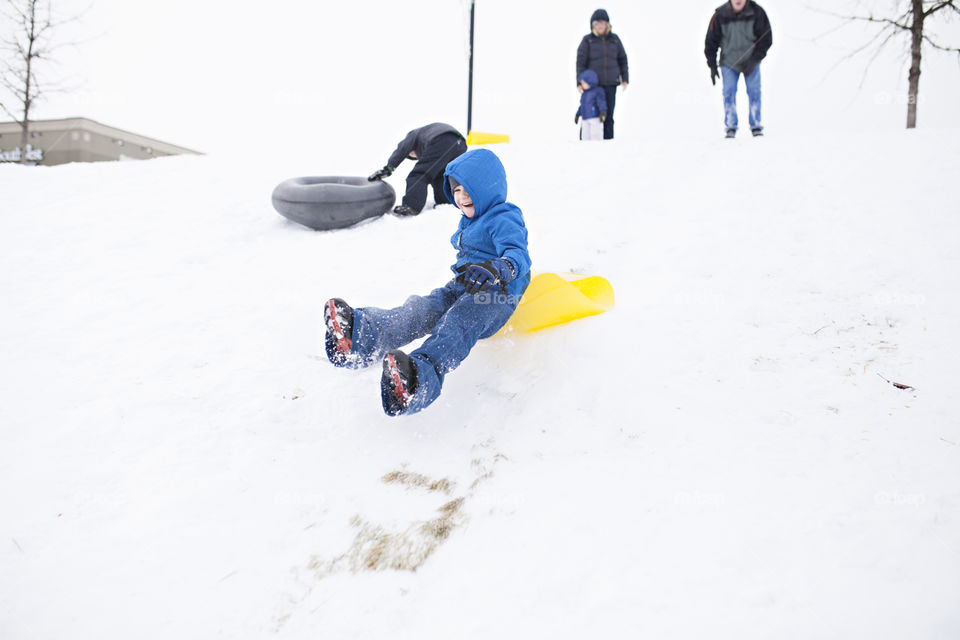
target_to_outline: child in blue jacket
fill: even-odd
[[[603,140],[603,123],[606,119],[607,113],[607,104],[604,89],[600,87],[598,77],[595,71],[587,69],[578,76],[578,86],[581,92],[580,106],[575,116],[575,124],[582,118],[581,129],[581,140]]]
[[[496,155],[487,149],[477,149],[466,153],[449,163],[444,174],[444,193],[462,212],[459,227],[450,240],[458,252],[456,263],[450,267],[457,275],[445,285],[424,296],[412,296],[400,307],[388,310],[371,307],[353,308],[339,298],[327,300],[324,310],[326,329],[325,347],[329,359],[335,366],[354,368],[366,367],[378,361],[382,362],[381,395],[384,411],[391,416],[415,413],[429,406],[440,394],[444,377],[463,361],[478,340],[492,336],[508,321],[530,281],[530,259],[527,249],[527,234],[521,210],[507,201],[506,172]],[[429,338],[417,349],[408,355],[398,348],[428,334]]]

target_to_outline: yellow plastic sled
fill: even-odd
[[[504,143],[509,143],[510,140],[509,135],[504,134],[486,133],[473,131],[469,131],[466,142],[468,146],[493,144]]]
[[[572,321],[580,318],[601,314],[613,308],[615,303],[614,293],[611,284],[603,277],[578,274],[544,272],[534,275],[513,315],[498,335],[508,332],[531,332]]]

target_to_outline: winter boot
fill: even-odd
[[[762,128],[755,128],[751,130],[754,137],[763,137],[764,133]]]
[[[727,129],[725,137],[728,139],[732,139],[735,138],[737,131],[736,129]]]
[[[325,341],[326,352],[330,361],[336,366],[342,367],[346,365],[350,359],[352,347],[352,332],[354,317],[353,309],[344,301],[338,298],[328,299],[324,306],[324,317],[326,330]]]
[[[393,211],[395,215],[403,217],[412,216],[417,216],[420,212],[406,205],[400,205],[395,207],[394,207]]]
[[[394,416],[403,414],[409,407],[418,386],[416,363],[406,354],[399,350],[389,351],[384,359],[381,383],[381,393],[383,408],[387,415]]]

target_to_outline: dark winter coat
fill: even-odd
[[[612,32],[602,36],[596,36],[591,32],[582,39],[577,51],[577,77],[587,69],[591,69],[597,73],[600,86],[610,86],[617,85],[623,82],[629,82],[629,76],[627,56],[622,43],[617,35]]]
[[[464,189],[473,201],[475,214],[471,219],[462,214],[458,228],[451,238],[451,242],[458,252],[456,263],[451,269],[467,264],[502,258],[509,261],[514,271],[514,278],[507,288],[507,294],[520,296],[528,284],[531,262],[527,247],[527,234],[521,210],[515,205],[506,201],[507,195],[506,173],[501,162],[493,152],[482,148],[467,152],[448,164],[444,176],[444,193],[451,202],[455,202],[448,179],[452,176]]]
[[[584,119],[597,118],[603,113],[607,112],[607,103],[604,90],[598,83],[597,73],[589,68],[578,76],[578,82],[583,81],[590,85],[590,89],[587,90],[581,95],[580,106],[576,114]]]
[[[740,13],[735,13],[729,1],[717,8],[709,24],[705,42],[705,54],[708,65],[712,68],[717,66],[717,50],[721,50],[719,64],[740,72],[749,73],[764,59],[773,42],[771,26],[766,13],[761,6],[752,0],[748,0]]]
[[[443,123],[435,123],[410,131],[400,143],[387,162],[387,166],[394,169],[405,159],[410,157],[411,152],[416,152],[417,158],[422,158],[427,145],[434,139],[441,135],[451,133],[463,138],[462,134],[450,125]]]

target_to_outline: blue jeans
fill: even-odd
[[[720,67],[723,83],[723,97],[726,129],[737,130],[739,122],[738,118],[736,100],[739,78],[741,73],[725,66]],[[759,63],[749,76],[744,76],[749,103],[749,121],[751,130],[763,130],[761,114],[761,77],[760,66]]]
[[[353,345],[351,353],[359,358],[358,366],[367,366],[382,361],[387,352],[401,347],[430,333],[429,338],[410,355],[417,367],[417,389],[406,413],[414,413],[427,407],[439,397],[445,375],[455,369],[467,356],[478,340],[492,336],[507,323],[519,302],[520,295],[509,296],[494,289],[476,295],[467,293],[463,284],[451,279],[444,287],[436,289],[426,296],[410,296],[401,307],[388,310],[370,307],[354,309]],[[521,295],[530,279],[529,273],[520,291]]]

